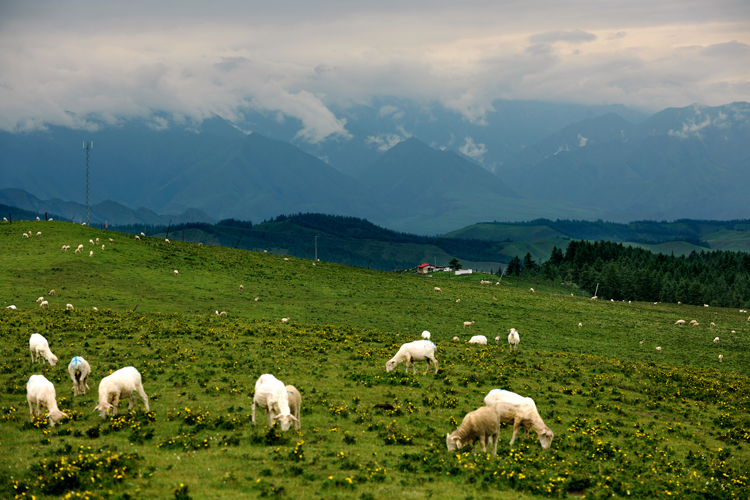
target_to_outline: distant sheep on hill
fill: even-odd
[[[662,350],[662,348],[660,347],[656,347],[656,349],[657,353],[661,354]]]
[[[442,290],[438,287],[434,287],[434,291],[442,293]]]
[[[679,326],[683,326],[685,324],[685,320],[679,319],[681,320],[676,321],[675,324],[675,325]]]
[[[462,323],[464,328],[464,330],[467,326],[470,327],[476,322],[474,321],[466,321]]]
[[[518,331],[514,328],[512,328],[510,333],[508,337],[509,349],[509,353],[517,350],[518,346],[520,343],[520,337]]]

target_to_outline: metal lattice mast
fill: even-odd
[[[83,145],[86,151],[86,224],[89,225],[90,219],[89,199],[89,195],[90,161],[90,149],[93,149],[93,141],[89,142],[84,142]]]

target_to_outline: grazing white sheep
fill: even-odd
[[[500,345],[499,344],[500,337],[498,336],[495,337],[496,344]]]
[[[425,376],[429,371],[431,362],[434,363],[435,373],[438,371],[438,362],[435,356],[436,346],[431,340],[419,340],[403,344],[398,351],[395,356],[386,363],[386,372],[392,372],[400,362],[405,362],[407,374],[410,363],[413,368],[413,373],[416,373],[416,365],[415,361],[427,361],[427,368],[424,374]]]
[[[660,347],[656,347],[656,349],[657,353],[661,354],[662,350],[662,348]]]
[[[113,238],[109,238],[109,241],[112,245],[113,241]]]
[[[295,417],[294,426],[296,430],[301,430],[301,421],[300,417],[301,405],[301,395],[299,391],[294,386],[290,385],[286,385],[285,388],[287,392],[290,412],[291,415]]]
[[[680,319],[675,322],[675,325],[679,326],[683,326],[685,324],[685,320]]]
[[[710,325],[710,327],[716,327],[716,324],[713,322],[711,322]]]
[[[227,316],[227,312],[225,311],[221,311],[219,314],[219,316]]]
[[[41,232],[37,232],[36,235],[36,236],[40,236],[43,234]]]
[[[49,304],[48,305],[48,301],[45,300],[40,303],[40,308],[48,308]]]
[[[491,281],[485,280],[481,280],[480,283],[482,285],[488,284],[491,285],[492,283]]]
[[[704,307],[709,307],[709,305],[708,304],[704,304]]]
[[[92,247],[94,245],[94,241],[90,239],[89,242]]]
[[[169,239],[165,239],[165,243],[170,244],[170,240]]]
[[[645,341],[645,339],[644,339],[640,341],[638,341],[640,342],[638,343],[642,345]]]
[[[94,306],[92,309],[94,312],[98,312],[98,308]]]
[[[425,330],[425,331],[422,332],[421,337],[424,339],[429,340],[431,336],[430,332]]]
[[[719,356],[719,362],[723,362],[723,356],[721,353]]]
[[[200,241],[198,244],[199,247],[202,247],[203,245],[202,241],[201,243]]]
[[[288,317],[284,317],[286,318],[282,318],[281,321],[282,323],[286,323],[288,322],[290,318]]]
[[[48,220],[49,222],[50,220],[50,222],[54,220],[54,219],[50,217]]]
[[[485,406],[466,414],[458,428],[452,433],[446,434],[446,443],[448,451],[460,450],[465,444],[472,448],[478,440],[482,448],[484,454],[487,450],[487,440],[492,446],[492,454],[494,457],[497,453],[497,446],[500,429],[498,416],[494,409],[488,406]]]
[[[101,248],[103,251],[105,249],[105,245],[103,244]]]
[[[56,294],[54,293],[56,293],[54,289],[51,289],[48,294],[48,295],[52,296]]]
[[[242,292],[244,289],[243,285],[240,285],[239,287],[239,291]]]
[[[528,290],[532,293],[534,293],[535,292],[534,288],[530,288],[530,290]]]
[[[30,410],[30,418],[33,423],[35,413],[34,408],[36,408],[36,415],[42,415],[41,406],[47,407],[49,426],[54,427],[56,423],[61,421],[63,417],[67,417],[67,414],[59,410],[56,400],[56,392],[53,384],[42,375],[32,375],[29,379],[26,385],[27,393],[27,400]]]
[[[80,254],[81,252],[81,248],[77,248],[74,252],[76,254]]]
[[[10,305],[5,308],[7,309],[15,310],[17,309],[15,305]]]
[[[174,276],[178,276],[179,274],[178,270],[174,270]]]
[[[719,341],[719,337],[715,337],[713,341],[714,343],[718,343]]]
[[[66,249],[66,245],[64,245],[61,247],[61,251],[65,251]]]
[[[91,371],[90,364],[82,357],[76,356],[71,359],[68,369],[73,385],[74,396],[85,395],[86,391],[89,387],[87,381]]]
[[[29,238],[29,235],[25,233],[22,233],[23,237],[28,238]]]
[[[140,235],[141,236],[145,237],[146,236],[144,232],[141,232]]]
[[[34,333],[30,336],[29,345],[31,354],[32,362],[38,362],[41,355],[46,360],[47,360],[51,366],[55,366],[58,360],[57,356],[52,353],[49,347],[48,340],[38,333]]]
[[[460,298],[455,301],[457,303],[459,303],[461,299]]]
[[[92,251],[90,251],[89,257],[93,257],[94,252]]]
[[[733,334],[737,333],[733,330],[730,332]]]
[[[140,241],[140,238],[137,234],[135,237],[135,241],[136,240]]]
[[[582,323],[579,322],[578,327],[579,329],[582,328]]]
[[[482,335],[478,335],[476,336],[472,336],[469,341],[470,344],[488,345],[487,344],[487,340],[486,336]]]
[[[74,310],[74,306],[71,304],[66,304],[66,310]]]
[[[259,301],[259,297],[255,297],[254,300],[255,302]]]
[[[527,436],[531,428],[537,433],[543,449],[548,450],[555,435],[545,424],[539,414],[532,398],[524,397],[512,392],[499,389],[492,389],[484,399],[485,405],[493,409],[497,414],[500,422],[514,425],[513,433],[510,443],[512,447],[520,426],[524,426]]]
[[[434,287],[434,291],[442,293],[442,292],[441,288],[437,287]]]
[[[596,296],[592,296],[590,300],[596,300],[599,298]]]
[[[698,322],[696,320],[695,322],[691,322],[690,325],[694,327],[698,327],[700,326]]]
[[[37,216],[36,219],[38,221],[40,221],[40,217]]]
[[[290,260],[290,259],[285,257],[283,260],[285,261],[283,262],[289,262]]]
[[[43,295],[42,297],[41,295],[36,301],[36,303],[41,303],[44,299]]]
[[[452,340],[455,342],[459,341],[460,340],[459,337],[455,336],[454,336]]]
[[[520,343],[520,337],[518,332],[514,327],[509,334],[508,338],[509,348],[509,353],[513,351],[517,351],[518,346]]]
[[[8,222],[7,218],[3,217],[3,222]]]
[[[474,321],[466,321],[462,323],[464,328],[464,330],[467,326],[470,327],[476,322]]]
[[[256,424],[256,406],[260,406],[266,410],[268,418],[268,424],[270,428],[277,420],[280,424],[282,431],[287,431],[298,418],[291,414],[289,403],[289,395],[283,382],[279,380],[271,374],[263,374],[256,380],[254,399],[252,409],[252,423]]]
[[[129,366],[120,369],[111,374],[100,381],[98,389],[99,398],[98,405],[93,409],[99,411],[101,418],[106,419],[108,410],[112,410],[112,415],[117,415],[118,411],[118,406],[120,399],[129,398],[128,410],[132,409],[135,401],[134,392],[138,393],[144,404],[146,411],[150,411],[148,399],[143,387],[141,375],[136,368]]]

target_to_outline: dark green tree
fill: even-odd
[[[462,266],[457,258],[454,258],[448,263],[449,267],[450,267],[455,270],[459,270],[462,269]]]

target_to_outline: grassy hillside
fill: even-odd
[[[630,242],[623,242],[623,245],[628,246],[643,248],[655,253],[661,253],[667,255],[674,253],[675,256],[679,256],[688,255],[694,251],[696,252],[707,251],[708,249],[683,241],[673,241],[657,244],[638,243]]]
[[[2,303],[0,314],[0,413],[3,453],[0,457],[0,496],[31,495],[43,499],[78,493],[89,498],[253,498],[257,497],[384,498],[526,498],[585,494],[589,499],[628,495],[635,498],[747,498],[750,431],[750,323],[739,311],[684,306],[596,302],[559,283],[531,283],[504,278],[501,285],[479,285],[480,276],[455,278],[392,274],[294,258],[286,263],[281,256],[148,238],[138,243],[130,236],[62,223],[0,224]],[[555,434],[551,450],[544,452],[533,435],[508,446],[511,429],[503,425],[497,458],[467,450],[453,455],[445,450],[445,435],[495,387],[533,397],[542,417]],[[254,427],[250,421],[254,382],[261,373],[272,373],[303,394],[302,430],[283,433],[267,428],[263,409]],[[140,370],[152,409],[146,414],[139,399],[132,413],[120,404],[120,416],[103,422],[94,411],[98,381],[113,370],[130,364]],[[423,329],[431,331],[441,365],[438,374],[403,374],[403,367],[388,375],[383,366],[403,342],[417,339]],[[52,429],[39,419],[29,423],[24,382],[37,372],[54,382],[59,406],[71,417]],[[93,367],[90,393],[73,398],[66,367],[73,355],[83,355]],[[61,361],[54,367],[29,363],[28,336],[42,332]],[[504,340],[511,325],[521,331],[519,353],[510,356]],[[502,337],[499,345],[478,346],[465,343],[472,334]],[[699,328],[675,327],[675,319],[698,319]],[[84,256],[58,250],[65,243],[74,248],[84,243]],[[43,295],[51,307],[41,311],[34,301]],[[97,238],[106,243],[105,250],[87,243]],[[43,236],[22,239],[22,229]],[[469,331],[461,323],[470,319],[476,322]],[[228,317],[215,316],[214,310],[227,310]]]

